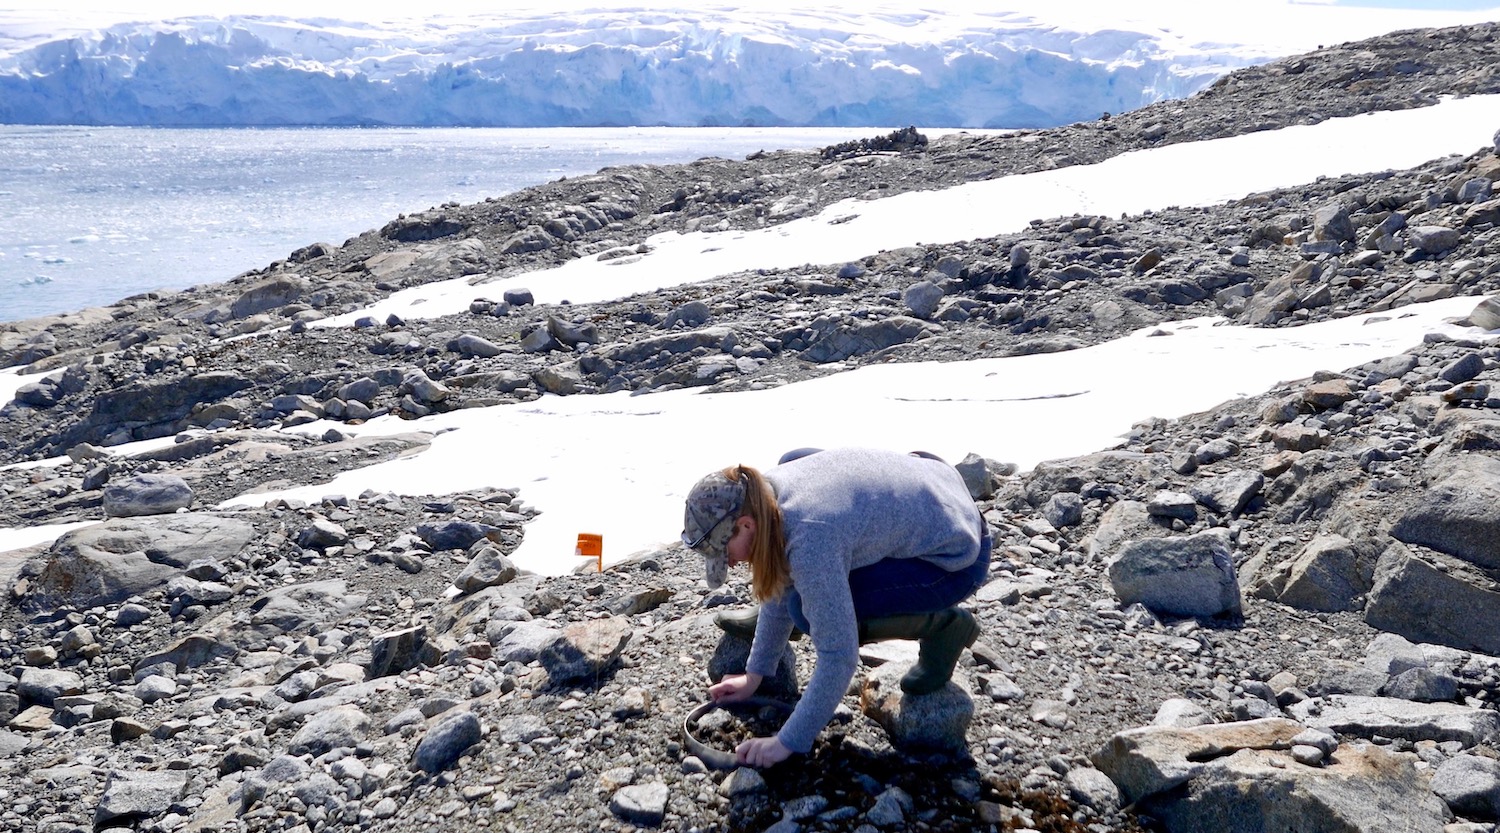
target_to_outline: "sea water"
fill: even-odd
[[[883,132],[869,128],[788,129],[770,128],[255,128],[198,129],[0,126],[0,322],[105,305],[138,293],[221,281],[288,256],[296,248],[317,242],[337,244],[398,217],[451,202],[470,203],[562,177],[588,174],[612,165],[681,163],[708,156],[737,159],[759,150],[817,147]]]

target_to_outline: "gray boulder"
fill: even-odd
[[[60,697],[81,694],[84,690],[82,678],[76,673],[67,670],[27,667],[21,671],[17,691],[24,702],[50,706]]]
[[[477,715],[469,711],[463,711],[445,717],[429,730],[418,744],[414,754],[413,762],[416,767],[428,773],[437,773],[454,765],[464,751],[480,741],[482,734],[481,722]]]
[[[419,523],[415,528],[416,535],[434,551],[454,549],[466,550],[474,544],[486,538],[489,533],[499,531],[498,527],[475,522],[451,520]]]
[[[1441,830],[1450,817],[1446,807],[1427,788],[1411,760],[1371,744],[1344,748],[1325,766],[1306,766],[1284,752],[1246,749],[1207,762],[1180,793],[1159,796],[1142,803],[1142,809],[1159,819],[1169,833],[1296,831],[1303,833],[1390,833]]]
[[[110,771],[94,814],[94,829],[122,828],[153,819],[166,813],[170,807],[186,794],[189,773],[182,771]]]
[[[335,749],[354,747],[366,737],[371,719],[358,707],[351,705],[339,705],[316,714],[308,718],[292,738],[287,751],[293,755],[311,754],[317,756]]]
[[[1474,626],[1478,622],[1500,621],[1500,593],[1486,588],[1489,581],[1482,576],[1469,574],[1462,569],[1463,563],[1455,560],[1441,569],[1416,555],[1401,543],[1393,543],[1382,555],[1377,565],[1373,585],[1365,611],[1365,620],[1374,627],[1401,635],[1413,641],[1431,643],[1493,655],[1500,654],[1500,629]]]
[[[1064,780],[1070,798],[1102,815],[1107,815],[1120,810],[1120,794],[1118,789],[1110,778],[1098,770],[1091,767],[1076,767],[1065,773]]]
[[[561,631],[556,627],[528,621],[510,621],[492,620],[486,630],[486,637],[492,646],[492,655],[497,662],[515,662],[528,663],[536,660],[543,650],[561,637]]]
[[[191,562],[200,558],[228,559],[234,557],[257,535],[253,526],[243,521],[195,513],[135,519],[116,519],[64,533],[46,553],[40,573],[32,579],[30,590],[21,601],[27,608],[53,608],[71,606],[81,609],[121,602],[133,596],[143,595],[164,586]]]
[[[1407,241],[1410,246],[1428,255],[1440,255],[1457,247],[1462,240],[1460,233],[1450,228],[1439,226],[1429,225],[1409,228],[1407,232]]]
[[[1479,455],[1461,458],[1446,478],[1422,492],[1416,504],[1398,519],[1391,529],[1392,536],[1406,543],[1421,545],[1457,557],[1486,569],[1500,569],[1500,517],[1493,509],[1500,501],[1500,461]]]
[[[407,628],[375,634],[371,637],[370,646],[371,659],[368,670],[371,677],[381,677],[404,672],[419,664],[427,641],[427,626],[419,624]]]
[[[1183,698],[1170,698],[1160,705],[1152,721],[1152,725],[1174,728],[1188,728],[1215,723],[1213,718],[1206,709],[1194,701]]]
[[[1233,516],[1240,514],[1251,500],[1258,495],[1265,482],[1263,475],[1256,471],[1239,470],[1189,485],[1188,491],[1198,502],[1217,513]]]
[[[103,490],[103,508],[108,517],[131,517],[166,514],[190,507],[194,498],[193,491],[181,477],[169,474],[141,474],[119,481],[110,482]]]
[[[346,584],[341,578],[283,586],[270,590],[252,604],[251,625],[288,633],[303,629],[312,624],[335,620],[363,607],[367,597],[350,593]]]
[[[453,581],[453,585],[462,593],[471,593],[485,588],[504,584],[515,578],[518,572],[513,563],[496,547],[486,546],[481,548]]]
[[[569,625],[563,628],[559,638],[541,650],[538,659],[556,684],[595,677],[603,673],[616,662],[631,638],[632,630],[629,620],[622,617],[608,617]]]
[[[1146,512],[1153,517],[1182,520],[1191,523],[1197,519],[1197,500],[1190,495],[1182,492],[1168,491],[1162,491],[1155,494],[1146,504]]]
[[[448,344],[448,349],[466,356],[485,358],[490,358],[498,356],[504,352],[499,346],[484,338],[473,334],[466,333],[458,336]]]
[[[174,642],[164,649],[148,654],[137,661],[134,667],[137,671],[151,669],[166,663],[179,671],[203,665],[221,658],[233,658],[240,653],[239,649],[208,634],[193,634]]]
[[[1241,610],[1240,594],[1227,530],[1217,529],[1185,537],[1143,539],[1125,544],[1107,568],[1111,586],[1122,605],[1141,603],[1157,614],[1188,617],[1237,616]]]
[[[266,279],[254,285],[240,295],[231,303],[229,313],[233,319],[242,319],[299,301],[310,286],[306,280],[295,274],[288,274]]]
[[[622,819],[637,825],[652,827],[660,826],[665,818],[669,794],[668,785],[660,782],[623,786],[613,794],[609,803],[611,811]]]
[[[922,336],[939,330],[939,326],[909,316],[895,316],[884,320],[840,326],[808,345],[801,355],[807,360],[818,363],[838,361],[854,356],[866,354],[915,340]]]
[[[1149,504],[1138,501],[1121,500],[1116,502],[1105,511],[1088,543],[1089,558],[1094,561],[1111,561],[1123,546],[1134,540],[1161,536],[1167,529],[1150,513]]]
[[[1446,802],[1457,813],[1476,820],[1493,821],[1500,820],[1500,761],[1491,758],[1463,753],[1443,762],[1432,775],[1431,790]]]
[[[995,494],[994,479],[987,460],[983,457],[971,452],[959,463],[955,464],[955,468],[963,479],[968,490],[972,497],[977,500],[987,500]]]
[[[1306,725],[1348,736],[1366,738],[1381,737],[1433,742],[1457,741],[1465,746],[1500,741],[1500,712],[1451,703],[1419,703],[1388,697],[1364,697],[1349,695],[1332,695],[1327,697],[1295,703],[1287,707],[1287,712]]]
[[[902,299],[908,310],[916,317],[922,319],[928,319],[932,317],[945,294],[941,288],[929,281],[923,281],[908,287],[903,293]]]
[[[1362,598],[1373,586],[1375,562],[1367,556],[1366,550],[1338,535],[1320,535],[1311,540],[1290,563],[1285,584],[1276,599],[1282,603],[1305,610],[1324,611],[1343,611],[1360,609]]]
[[[1335,203],[1323,206],[1313,211],[1312,226],[1314,240],[1323,241],[1348,242],[1352,243],[1355,239],[1355,229],[1348,212],[1343,205]]]
[[[965,687],[951,680],[941,689],[926,695],[910,695],[900,689],[900,680],[909,669],[909,664],[892,662],[881,665],[868,674],[861,690],[861,708],[866,715],[882,726],[896,749],[915,752],[936,750],[957,751],[967,749],[967,732],[974,716],[974,704]]]
[[[1291,740],[1305,728],[1295,722],[1280,718],[1266,718],[1256,720],[1182,728],[1158,726],[1139,727],[1116,733],[1098,750],[1090,756],[1094,766],[1109,777],[1119,788],[1125,803],[1134,803],[1146,797],[1174,789],[1200,774],[1208,760],[1240,750],[1291,749]]]

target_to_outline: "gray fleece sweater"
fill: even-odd
[[[895,452],[866,449],[829,449],[767,470],[764,475],[774,489],[784,517],[786,541],[793,585],[800,595],[816,656],[816,667],[794,712],[778,734],[779,741],[793,752],[808,752],[816,736],[830,721],[852,678],[858,664],[858,629],[848,581],[849,572],[887,558],[922,558],[953,572],[973,564],[980,552],[985,525],[960,475],[947,463]],[[769,677],[794,628],[787,608],[779,599],[763,605],[746,670]]]

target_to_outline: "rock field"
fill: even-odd
[[[31,550],[0,555],[0,829],[30,832],[623,831],[1394,831],[1495,832],[1500,808],[1500,347],[1482,337],[1500,318],[1500,143],[1407,170],[1326,179],[1217,206],[1129,215],[1039,218],[1017,235],[875,252],[857,261],[745,273],[600,304],[537,305],[523,292],[487,295],[485,282],[584,257],[633,258],[657,231],[752,228],[789,221],[831,204],[1105,159],[1129,150],[1434,103],[1439,96],[1500,92],[1500,25],[1391,34],[1233,73],[1197,96],[1050,130],[929,140],[913,129],[811,153],[774,151],[678,166],[615,168],[471,205],[443,205],[336,244],[316,243],[226,282],[133,297],[109,307],[0,325],[0,364],[48,372],[0,410],[0,464],[68,457],[67,463],[0,468],[0,526],[104,520]],[[313,481],[423,448],[425,414],[595,392],[766,388],[869,364],[1073,350],[1170,320],[1217,314],[1253,326],[1285,327],[1456,296],[1474,296],[1472,341],[1433,336],[1409,353],[1296,381],[1180,419],[1142,421],[1119,446],[1025,471],[978,454],[956,463],[995,534],[993,577],[970,604],[985,630],[946,690],[913,699],[894,686],[915,646],[872,644],[840,712],[811,753],[765,771],[716,769],[690,749],[683,722],[750,647],[711,624],[716,611],[748,602],[744,577],[709,592],[696,555],[674,546],[597,572],[547,577],[519,573],[509,560],[535,512],[512,484],[447,496],[363,494],[229,511],[211,507],[248,491]],[[346,329],[307,326],[418,284],[465,276],[475,284],[469,312],[428,321],[367,320]],[[276,430],[327,418],[355,423],[389,413],[412,419],[412,433],[369,440],[333,430],[315,439]],[[794,641],[769,693],[791,699],[814,659],[808,639]],[[178,442],[141,456],[115,456],[112,445],[173,436]]]

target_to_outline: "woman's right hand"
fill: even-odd
[[[715,703],[732,703],[746,699],[753,695],[763,679],[759,674],[746,673],[745,674],[726,676],[718,683],[707,689],[711,698]]]

